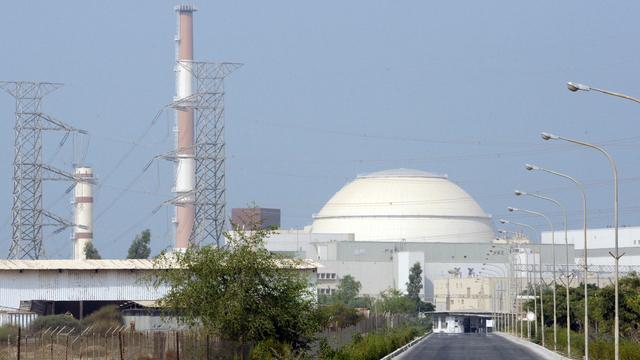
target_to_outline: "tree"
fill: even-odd
[[[422,269],[420,263],[416,262],[410,269],[409,280],[406,284],[408,297],[416,303],[420,302],[420,293],[423,288]]]
[[[361,283],[354,278],[354,277],[350,275],[345,275],[340,281],[336,292],[333,297],[335,302],[339,302],[346,305],[352,305],[358,295],[361,288]]]
[[[416,308],[416,304],[413,300],[406,296],[402,294],[399,290],[395,289],[390,289],[385,291],[380,294],[380,298],[376,301],[375,306],[376,311],[384,313],[395,314],[406,313],[410,313],[415,312]]]
[[[84,248],[85,258],[88,259],[101,259],[101,257],[97,249],[93,244],[92,242],[87,242]]]
[[[147,259],[151,252],[150,245],[151,237],[150,230],[146,228],[141,234],[137,235],[132,242],[130,247],[128,251],[127,259]]]
[[[201,327],[208,332],[239,343],[264,341],[270,339],[290,344],[295,348],[305,348],[319,329],[319,323],[314,294],[309,290],[308,277],[297,269],[298,260],[286,259],[265,249],[263,239],[272,233],[266,229],[248,232],[236,231],[233,236],[226,235],[227,243],[225,247],[206,246],[189,248],[183,253],[162,254],[155,261],[156,269],[169,269],[154,272],[152,280],[155,286],[166,286],[170,289],[160,301],[160,305],[178,316],[180,321],[194,327]]]

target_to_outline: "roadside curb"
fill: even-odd
[[[545,359],[554,360],[572,360],[562,355],[530,341],[518,338],[506,333],[500,332],[495,332],[493,333],[504,338],[512,342],[517,343],[526,347],[537,354]]]
[[[389,360],[394,358],[405,352],[421,341],[425,339],[430,335],[432,334],[432,331],[428,331],[428,332],[421,336],[415,339],[408,343],[382,358],[379,360]]]

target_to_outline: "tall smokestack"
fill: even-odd
[[[194,117],[193,110],[188,108],[177,109],[177,137],[176,152],[177,160],[175,186],[176,199],[178,200],[176,208],[176,248],[187,248],[193,230],[195,215],[193,191],[195,187],[194,132]],[[193,12],[197,11],[193,5],[183,4],[175,7],[178,23],[178,33],[176,37],[176,101],[192,96],[192,76],[191,69],[193,58]]]
[[[85,252],[85,248],[87,244],[92,242],[93,238],[93,199],[92,195],[93,173],[92,168],[88,167],[77,167],[75,171],[75,175],[77,182],[75,186],[74,199],[74,247],[73,256],[75,260],[82,260],[86,259]]]

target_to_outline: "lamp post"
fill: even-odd
[[[568,82],[567,85],[568,90],[573,92],[582,91],[591,91],[591,90],[595,91],[609,95],[622,98],[636,102],[640,103],[640,99],[634,97],[619,93],[610,91],[609,90],[601,89],[578,83]]]
[[[509,305],[509,310],[511,310],[513,301],[512,302],[511,282],[512,284],[513,270],[511,264],[509,264],[508,274],[507,281],[508,282],[507,287],[507,302]],[[514,320],[511,315],[511,312],[507,316],[507,326],[510,330],[514,323]],[[494,244],[491,248],[497,247],[501,247],[509,250],[508,255],[511,256],[511,246],[500,246]],[[489,262],[489,255],[493,254],[494,249],[490,249],[485,260]],[[498,265],[491,265],[496,267]],[[505,258],[509,258],[506,256],[505,254]],[[486,262],[482,264],[487,264]],[[506,261],[505,264],[506,266]]]
[[[557,317],[556,284],[556,273],[555,250],[555,233],[553,225],[549,217],[544,214],[540,212],[523,209],[512,207],[508,207],[508,211],[513,212],[522,212],[530,214],[539,216],[545,219],[550,227],[552,239],[552,273],[553,285],[552,289],[553,301],[553,320],[554,342],[554,350],[558,349],[557,348]]]
[[[503,296],[504,296],[503,282],[506,277],[506,273],[504,268],[497,265],[486,263],[482,263],[483,266],[479,274],[482,274],[483,272],[488,275],[493,275],[496,277],[501,276],[500,285],[500,290],[494,289],[494,294],[499,291],[501,292],[499,306],[496,306],[495,296],[493,302],[494,306],[493,307],[494,317],[497,312],[497,308],[502,313],[504,306]],[[490,266],[494,269],[486,268]],[[488,273],[490,270],[493,274]],[[499,274],[497,270],[501,271]]]
[[[614,285],[615,297],[614,340],[614,359],[619,360],[619,275],[619,260],[624,254],[619,254],[618,241],[619,224],[618,207],[618,180],[616,164],[614,160],[608,152],[602,147],[589,143],[573,139],[566,138],[559,136],[542,132],[541,137],[545,140],[561,140],[587,147],[597,150],[607,157],[611,167],[613,175],[614,195],[614,228],[615,254],[610,252],[610,255],[614,258],[615,274],[615,281]]]
[[[569,272],[569,256],[568,245],[567,222],[567,214],[565,206],[558,201],[550,197],[532,193],[528,193],[523,191],[515,190],[514,192],[516,196],[528,196],[540,199],[551,202],[558,206],[561,210],[563,215],[564,231],[565,249],[566,259],[565,263],[567,275]],[[567,337],[567,354],[571,355],[570,332],[570,293],[568,285],[565,289],[566,291],[566,315]],[[557,340],[555,331],[554,327],[554,342],[558,341]],[[553,245],[554,249],[555,249],[555,242]],[[555,250],[554,251],[554,260],[555,258]],[[555,283],[554,286],[555,289]],[[554,319],[555,322],[555,316]]]
[[[589,360],[589,352],[588,305],[588,288],[587,284],[588,274],[588,262],[587,229],[587,207],[586,192],[582,183],[573,177],[566,174],[534,165],[526,164],[525,166],[526,170],[531,171],[538,170],[567,179],[573,182],[581,193],[583,210],[583,237],[584,245],[583,253],[584,271],[584,325],[584,341],[585,345],[584,350],[584,359]]]
[[[542,289],[542,285],[541,256],[540,259],[540,267],[539,272],[540,280],[538,285],[540,288],[540,297],[541,309],[540,313],[541,321],[542,326],[544,326],[544,315],[543,308]],[[503,219],[499,219],[499,222],[503,224],[509,224],[528,228],[534,232],[538,231],[533,227],[527,224],[511,221]],[[535,300],[537,297],[536,291],[536,287],[533,285],[534,293],[534,312],[536,315],[534,322],[535,336],[537,337],[537,301]],[[535,277],[536,262],[535,259],[535,250],[533,254],[534,270],[534,279]],[[544,333],[544,329],[542,329],[542,334],[541,339],[543,347],[545,343]]]

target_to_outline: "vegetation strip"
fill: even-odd
[[[389,360],[405,352],[424,339],[429,336],[433,332],[429,331],[428,332],[421,336],[413,340],[407,344],[397,349],[391,353],[387,355],[381,359],[379,360]]]

